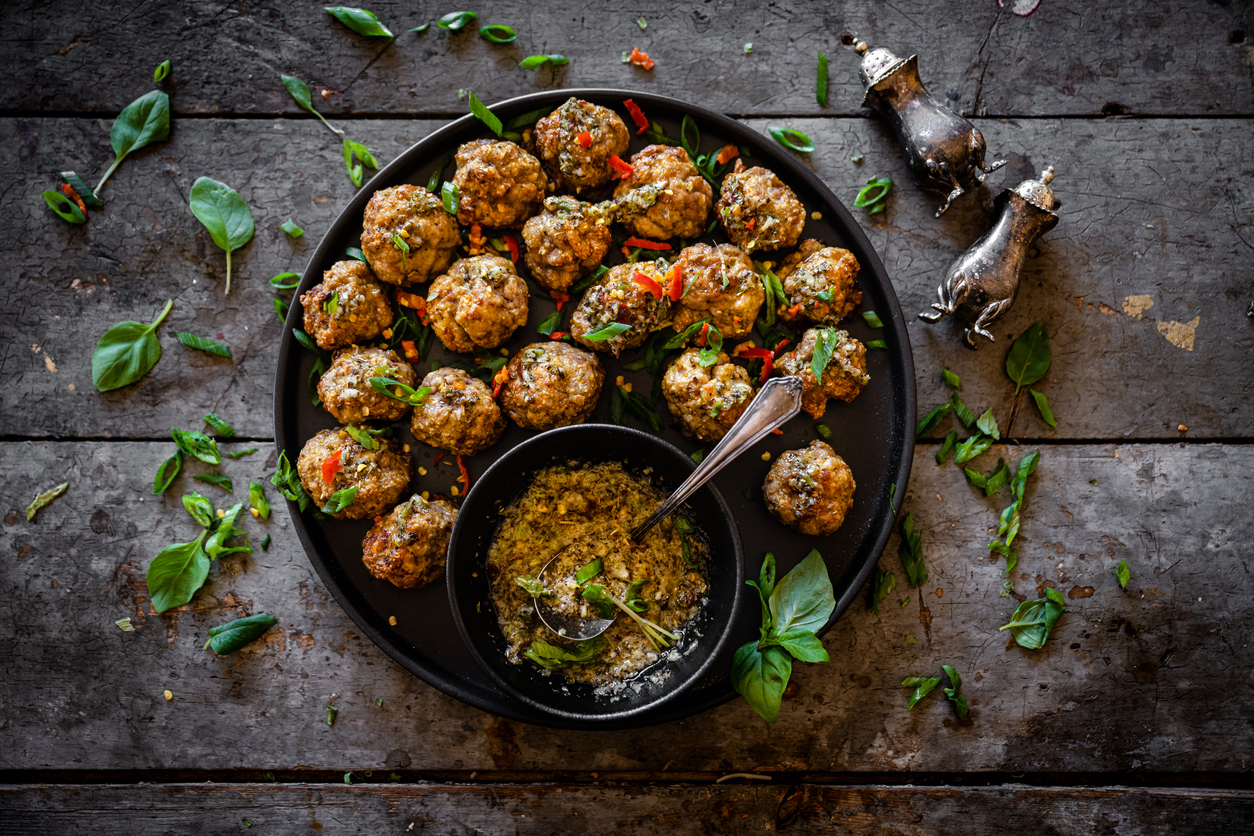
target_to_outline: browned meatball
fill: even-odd
[[[705,233],[707,220],[713,201],[712,188],[699,173],[682,147],[650,145],[631,157],[632,173],[619,182],[614,193],[620,208],[619,218],[632,234],[650,239],[695,238]],[[657,196],[639,212],[633,212],[625,199],[630,192],[650,186],[650,193]]]
[[[422,386],[431,390],[423,402],[414,408],[411,430],[416,439],[431,446],[447,450],[455,455],[472,455],[492,445],[500,438],[506,426],[504,416],[486,384],[461,370],[450,367],[444,367],[433,371],[423,379]]]
[[[457,168],[453,181],[461,193],[456,219],[463,225],[479,224],[485,228],[516,228],[538,211],[546,193],[547,179],[537,159],[513,142],[483,139],[461,145],[455,155]]]
[[[547,289],[561,291],[588,275],[600,265],[612,242],[609,217],[596,207],[571,197],[548,197],[544,202],[544,211],[526,221],[521,232],[525,245],[524,262],[536,282]]]
[[[404,589],[415,588],[434,581],[444,571],[446,554],[457,510],[451,501],[439,496],[429,501],[415,494],[378,520],[363,540],[363,561],[372,576]]]
[[[324,407],[342,424],[356,424],[368,421],[394,421],[403,417],[409,409],[408,404],[389,397],[375,390],[369,383],[370,377],[387,377],[413,388],[416,376],[411,366],[391,350],[356,346],[336,350],[330,369],[320,377],[317,390]]]
[[[501,394],[501,405],[508,416],[520,426],[541,431],[583,422],[590,416],[596,405],[604,378],[604,370],[597,356],[565,343],[550,342],[529,344],[518,352],[507,365],[508,377]]]
[[[305,330],[320,348],[328,351],[379,337],[392,321],[392,310],[382,286],[378,283],[367,264],[354,260],[336,262],[324,275],[323,281],[301,296]]]
[[[702,365],[700,348],[689,348],[671,363],[663,378],[662,389],[669,409],[680,432],[687,438],[705,442],[716,442],[722,438],[745,410],[755,393],[748,374],[745,369],[731,362],[727,355],[720,352],[712,366]]]
[[[839,528],[852,505],[856,486],[849,468],[826,442],[815,440],[808,447],[782,453],[770,469],[763,487],[763,493],[768,509],[778,520],[803,534],[815,536],[831,535]]]
[[[666,277],[656,262],[632,263],[614,266],[598,281],[589,287],[572,315],[570,334],[577,342],[596,351],[613,353],[617,358],[622,350],[638,347],[644,343],[653,329],[665,319],[670,303],[666,294],[656,295],[632,278],[639,272],[664,288]],[[588,339],[587,335],[611,323],[630,325],[629,329],[619,334],[598,340]]]
[[[586,188],[594,188],[608,183],[613,173],[609,160],[612,155],[623,156],[628,150],[629,136],[626,126],[618,115],[607,108],[573,97],[536,124],[534,133],[536,148],[548,171],[560,188],[578,193]],[[589,134],[588,146],[579,141],[579,135]]]
[[[775,361],[774,370],[781,375],[798,375],[803,383],[803,409],[815,419],[822,417],[829,399],[834,398],[850,403],[870,380],[866,365],[866,350],[862,343],[845,332],[834,328],[808,328],[797,347]],[[822,340],[824,353],[830,350],[830,359],[823,370],[821,382],[813,375],[812,360]]]
[[[725,177],[716,209],[721,226],[729,239],[749,253],[774,250],[793,246],[801,235],[805,222],[805,209],[792,190],[772,172],[762,167],[745,168],[741,160],[737,159],[734,171]]]
[[[406,490],[411,477],[411,460],[400,452],[396,440],[363,436],[372,447],[368,449],[342,428],[321,431],[306,443],[298,458],[297,469],[302,485],[316,507],[323,508],[336,492],[350,488],[357,488],[350,505],[330,516],[339,519],[363,519],[377,516],[396,503]],[[324,478],[325,473],[334,473],[329,483]]]
[[[785,259],[778,272],[790,305],[782,312],[786,320],[807,320],[821,324],[834,325],[847,316],[861,303],[861,292],[854,283],[860,266],[851,252],[842,248],[824,247],[816,242],[808,240],[792,255]]]
[[[510,338],[516,329],[525,325],[528,315],[528,291],[525,281],[519,277],[510,261],[494,254],[486,254],[456,261],[446,274],[439,277],[432,283],[427,299],[427,312],[431,326],[441,341],[450,351],[465,352],[498,347]]]
[[[455,219],[444,210],[442,200],[421,186],[403,184],[378,191],[371,198],[364,212],[361,245],[365,257],[381,281],[404,286],[428,281],[445,270],[451,262],[461,239]]]
[[[699,243],[684,249],[676,262],[683,275],[684,295],[676,305],[673,316],[675,331],[681,331],[694,322],[708,318],[725,338],[742,337],[750,333],[765,298],[765,289],[752,261],[742,250],[730,244],[710,245]]]

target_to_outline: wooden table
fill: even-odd
[[[405,33],[453,7],[379,0],[369,6],[400,35],[393,41],[356,37],[311,3],[53,3],[12,0],[0,12],[0,156],[3,523],[1,533],[0,831],[157,833],[294,832],[445,833],[656,832],[940,833],[1249,832],[1254,815],[1253,495],[1254,301],[1254,9],[1249,0],[1080,4],[1048,0],[1028,19],[985,2],[779,3],[494,4],[481,19],[518,28],[517,44],[495,47],[472,33]],[[1004,500],[973,491],[958,468],[933,462],[938,437],[920,442],[905,505],[920,526],[930,583],[907,591],[893,539],[881,562],[904,582],[875,615],[859,601],[825,637],[831,664],[799,667],[778,725],[766,725],[741,701],[667,727],[581,734],[510,723],[456,702],[403,672],[360,634],[317,581],[283,509],[249,532],[274,535],[270,551],[221,561],[189,607],[157,617],[149,607],[144,569],[161,546],[191,538],[178,496],[194,487],[186,472],[165,496],[152,495],[152,473],[172,449],[169,432],[216,410],[262,453],[223,465],[237,485],[273,472],[271,390],[280,333],[266,279],[302,267],[352,191],[335,138],[282,90],[280,72],[310,81],[318,109],[386,160],[465,109],[461,87],[490,102],[543,88],[609,86],[658,91],[729,112],[757,130],[783,123],[815,138],[810,166],[847,200],[874,173],[897,182],[883,215],[860,217],[910,316],[930,302],[943,267],[985,229],[995,193],[1054,164],[1062,222],[1032,249],[1018,302],[978,353],[960,348],[955,326],[910,322],[921,410],[943,401],[942,367],[962,375],[966,403],[1007,417],[1013,390],[1001,368],[1010,339],[1042,320],[1053,342],[1053,365],[1042,385],[1060,422],[1054,431],[1025,404],[1003,458],[1042,451],[1023,520],[1014,598],[1064,591],[1068,606],[1043,651],[1024,651],[996,629],[1015,607],[985,549]],[[1007,168],[937,221],[936,198],[913,187],[885,123],[864,113],[848,32],[919,58],[925,82],[975,121]],[[53,218],[38,196],[67,168],[94,179],[110,162],[108,126],[122,106],[152,87],[152,67],[171,58],[172,138],[127,158],[106,188],[107,206],[77,228]],[[102,395],[91,387],[90,350],[111,323],[150,319],[170,297],[176,308],[159,333],[166,356],[139,385]],[[186,194],[201,174],[239,188],[257,216],[257,237],[237,255],[232,296],[222,296],[223,257],[187,208]],[[209,626],[263,609],[280,619],[265,641],[224,659],[202,650]],[[972,717],[959,724],[940,692],[907,713],[904,675],[934,675],[945,662],[962,672]],[[173,335],[184,329],[222,339],[234,348],[233,362],[182,348]],[[68,479],[70,492],[29,523],[22,512],[37,491]],[[515,62],[539,51],[570,56],[568,67],[525,72]],[[828,106],[814,101],[817,50],[832,58]],[[618,59],[636,46],[657,60],[649,74]],[[290,215],[307,231],[293,242],[278,227]],[[1113,570],[1124,559],[1133,577],[1121,591]],[[716,783],[737,771],[771,778]]]

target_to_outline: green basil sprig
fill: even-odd
[[[26,517],[28,521],[33,521],[37,513],[66,492],[69,486],[69,482],[65,482],[37,495],[26,509]],[[1126,586],[1126,582],[1122,585]],[[1124,565],[1126,569],[1126,562]]]
[[[953,666],[946,664],[942,667],[950,682],[951,687],[943,689],[947,697],[954,705],[959,720],[965,720],[969,713],[969,709],[966,697],[958,693],[961,683],[961,678]]]
[[[987,548],[997,554],[1005,556],[1008,560],[1003,576],[1008,576],[1017,563],[1017,551],[1011,546],[1021,525],[1021,516],[1027,479],[1036,469],[1040,460],[1040,452],[1036,451],[1021,460],[1015,473],[1010,482],[1010,488],[1013,498],[1013,502],[1002,511],[999,520],[998,536],[1004,539],[991,542]]]
[[[854,202],[854,207],[866,208],[868,215],[878,214],[883,211],[886,205],[886,198],[893,185],[891,177],[885,176],[878,178],[872,178],[860,190]]]
[[[92,356],[92,373],[94,386],[101,392],[117,389],[138,381],[150,370],[160,358],[162,352],[159,340],[154,332],[174,306],[170,299],[155,320],[149,326],[133,321],[125,321],[111,327],[99,340]]]
[[[228,655],[255,641],[277,623],[277,619],[265,613],[252,615],[210,628],[209,638],[204,647],[211,650],[219,656]]]
[[[998,631],[1010,629],[1013,638],[1019,646],[1029,649],[1041,649],[1048,638],[1050,632],[1065,608],[1065,600],[1061,592],[1052,588],[1045,588],[1046,599],[1023,601],[1012,615],[1009,623],[1000,627]]]
[[[236,527],[234,523],[243,507],[242,503],[238,503],[227,509],[219,520],[216,528],[206,541],[204,549],[210,558],[215,560],[220,556],[238,552],[252,554],[252,548],[247,542],[230,548],[226,544],[227,540],[244,534],[243,530]]]
[[[233,359],[229,346],[203,337],[186,332],[178,332],[177,336],[180,343],[186,346],[215,355]]]
[[[279,291],[294,290],[299,285],[300,277],[300,273],[290,272],[285,272],[275,275],[269,282],[272,288]]]
[[[319,118],[326,127],[337,135],[343,136],[343,131],[334,127],[313,107],[311,91],[307,85],[299,78],[287,75],[281,75],[281,80],[284,87],[300,106]]]
[[[129,153],[136,151],[155,141],[164,141],[168,139],[170,127],[170,116],[169,97],[165,92],[153,90],[140,97],[124,108],[115,121],[110,132],[110,142],[116,158],[107,170],[94,191],[98,193],[116,168]]]
[[[229,296],[231,276],[231,253],[248,243],[254,235],[254,220],[249,206],[235,190],[223,183],[208,177],[199,177],[190,190],[190,207],[193,213],[209,232],[214,243],[226,252],[226,277],[225,294]]]
[[[374,13],[364,9],[340,6],[325,7],[325,11],[357,34],[369,37],[394,37],[392,32],[380,22]]]
[[[42,196],[49,208],[62,219],[69,223],[77,225],[86,223],[86,216],[74,201],[61,191],[53,190],[46,190],[42,192]]]

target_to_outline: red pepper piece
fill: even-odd
[[[569,332],[563,332],[555,331],[549,335],[551,340],[559,340],[568,335]]]
[[[789,307],[788,312],[789,316],[796,316],[803,308],[803,304],[799,302]]]
[[[433,467],[438,467],[441,461],[448,453],[439,453],[434,459],[433,463]]]
[[[761,373],[759,377],[759,383],[764,383],[769,377],[773,368],[774,354],[770,349],[753,347],[740,351],[739,356],[744,358],[761,359],[764,365]]]
[[[739,155],[739,149],[734,145],[729,144],[722,148],[716,158],[716,162],[720,164],[725,164]]]
[[[564,292],[558,291],[550,291],[550,295],[555,301],[557,310],[560,312],[565,304],[570,301],[570,295]]]
[[[778,358],[783,351],[785,347],[791,343],[791,338],[783,338],[774,348],[775,357]]]
[[[710,328],[709,322],[702,323],[703,324],[697,340],[698,344],[703,346],[707,345],[707,338]]]
[[[84,202],[81,198],[68,183],[62,185],[61,190],[75,203],[85,216],[87,212],[87,208]]]
[[[509,375],[508,366],[503,366],[496,374],[493,379],[494,386],[492,394],[495,399],[499,396],[504,384],[508,381]]]
[[[750,232],[754,231],[756,224],[756,218],[751,216],[744,224],[745,229]]]
[[[517,263],[520,256],[520,252],[518,242],[513,233],[506,233],[503,237],[503,239],[509,249],[511,262]]]
[[[404,355],[409,362],[418,362],[422,359],[416,348],[415,342],[411,340],[403,340],[401,343]]]
[[[670,250],[672,246],[667,243],[657,242],[632,236],[626,239],[625,245],[629,247],[638,247],[642,249],[653,250]]]
[[[462,481],[464,484],[464,488],[463,493],[468,492],[470,488],[470,479],[467,467],[465,466],[460,455],[456,457],[457,464],[461,473],[461,478],[457,481]]]
[[[633,281],[639,285],[656,298],[661,298],[666,295],[661,285],[656,281],[647,275],[641,272],[635,272],[632,277]]]
[[[672,266],[669,272],[670,276],[668,284],[668,294],[670,301],[677,302],[682,298],[684,287],[682,267],[677,264]]]
[[[783,435],[783,430],[778,428],[777,428],[772,430],[771,429],[771,433],[775,435]]]
[[[617,178],[625,178],[629,176],[633,173],[634,168],[616,155],[611,155],[609,159],[610,164],[617,174]]]
[[[592,144],[593,138],[590,132],[584,131],[576,136],[578,143],[585,149],[590,148]]]
[[[321,465],[321,473],[323,482],[327,484],[333,483],[335,476],[343,466],[341,463],[342,449],[338,449],[325,459]]]
[[[639,66],[646,70],[652,70],[656,63],[651,59],[647,53],[641,51],[637,48],[634,48],[629,58],[630,62]]]
[[[644,133],[649,127],[649,122],[638,105],[637,106],[631,98],[624,101],[624,105],[636,126],[638,126],[637,135]]]

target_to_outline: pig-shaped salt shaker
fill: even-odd
[[[935,213],[938,218],[955,198],[983,183],[987,175],[1005,164],[1005,159],[985,165],[986,145],[981,133],[966,119],[943,105],[928,93],[919,77],[916,54],[902,60],[886,48],[871,49],[861,40],[854,49],[862,58],[859,74],[865,90],[863,105],[874,109],[888,119],[906,152],[910,170],[921,187],[946,194],[945,201]]]
[[[939,301],[932,304],[932,310],[919,313],[920,318],[932,322],[938,321],[947,314],[957,315],[967,326],[964,335],[965,342],[972,350],[977,347],[973,336],[977,334],[991,341],[995,339],[987,327],[1004,315],[1016,298],[1021,267],[1030,246],[1040,235],[1054,227],[1060,218],[1054,211],[1060,204],[1049,186],[1054,170],[1052,166],[1043,171],[1039,180],[1025,180],[1013,189],[1004,189],[994,201],[997,216],[991,228],[951,265],[938,289]]]

